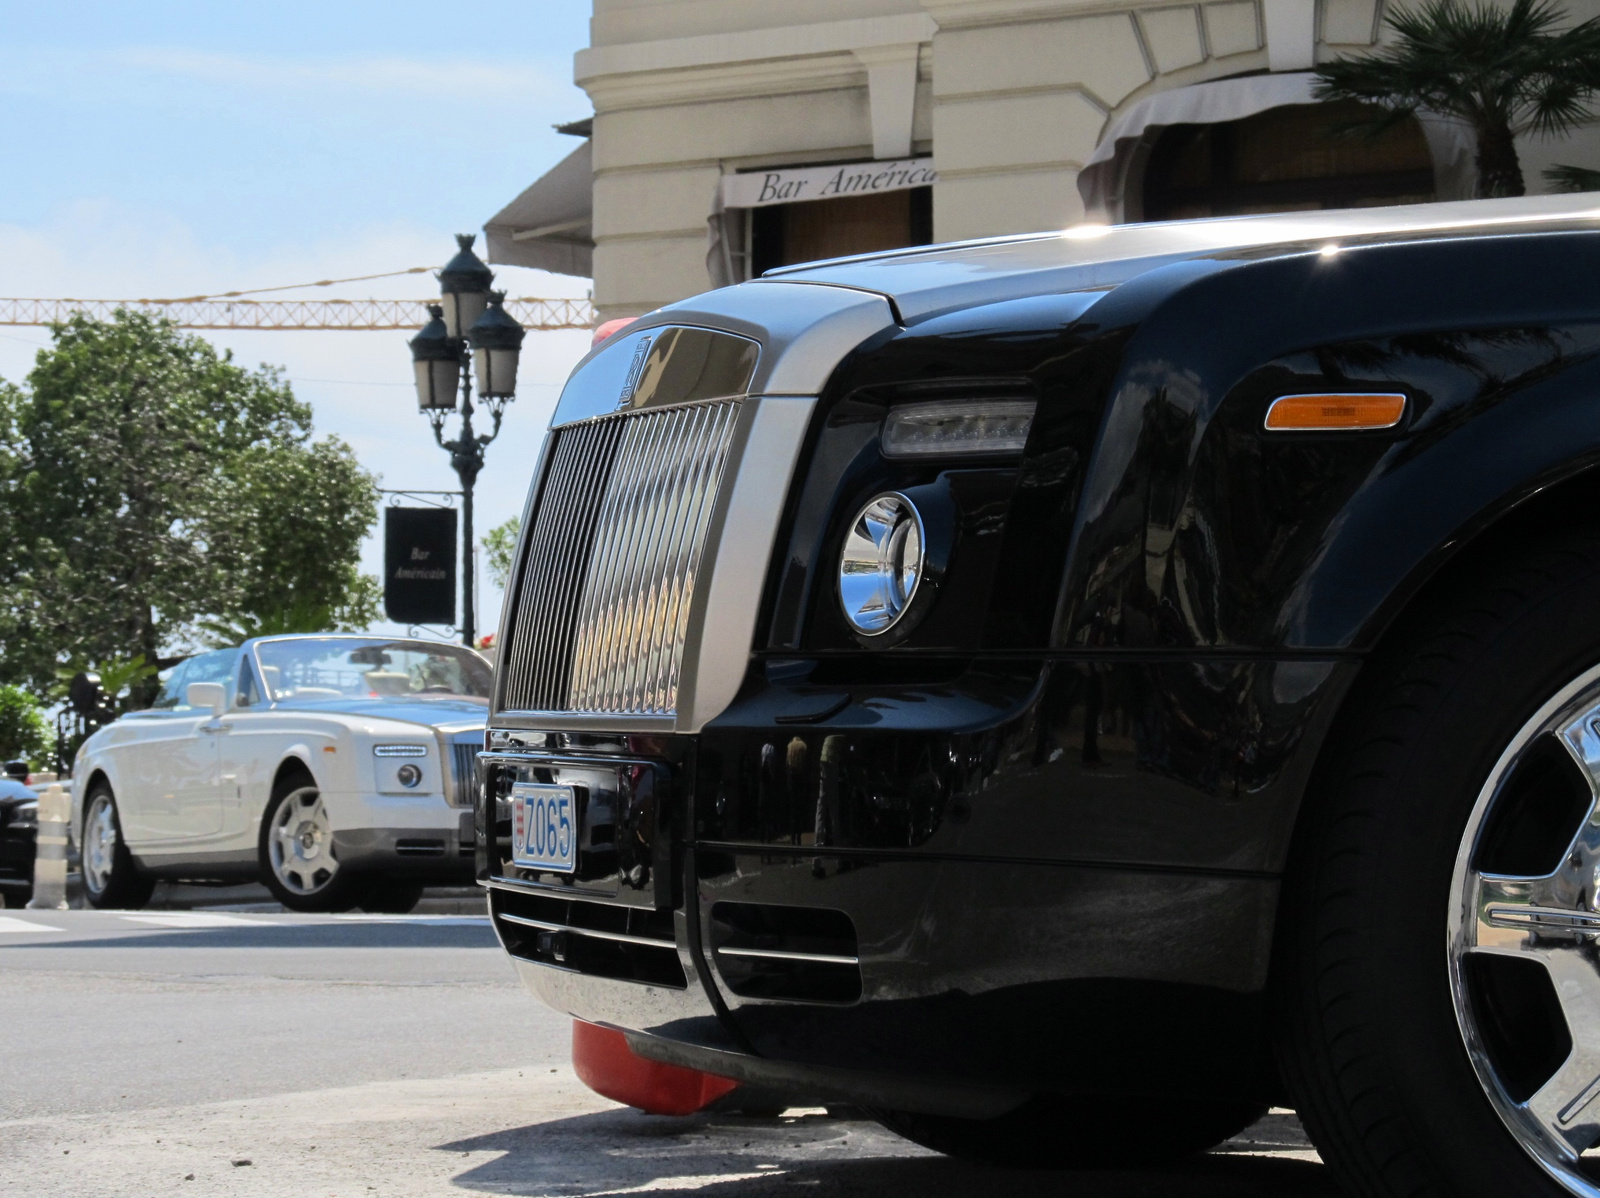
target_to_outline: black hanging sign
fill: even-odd
[[[419,508],[391,507],[385,508],[385,558],[384,603],[388,619],[403,624],[455,625],[456,617],[457,512],[453,509],[432,507]]]

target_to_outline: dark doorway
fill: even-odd
[[[1143,220],[1161,220],[1425,202],[1435,199],[1432,160],[1419,122],[1413,117],[1375,137],[1341,132],[1367,114],[1359,104],[1344,102],[1280,107],[1237,121],[1214,124],[1173,125],[1162,132],[1152,150],[1145,170]]]
[[[753,277],[777,266],[932,243],[932,188],[921,188],[762,207],[750,210],[751,268]]]

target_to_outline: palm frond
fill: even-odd
[[[1600,191],[1600,171],[1571,165],[1558,164],[1544,170],[1541,175],[1553,191],[1572,193],[1594,191]]]
[[[1479,128],[1489,125],[1546,136],[1566,132],[1591,119],[1593,99],[1600,90],[1600,17],[1563,30],[1566,9],[1550,0],[1515,0],[1509,8],[1460,0],[1427,0],[1419,6],[1392,11],[1385,21],[1396,37],[1391,44],[1366,55],[1335,60],[1318,68],[1317,99],[1356,99],[1401,113],[1426,110],[1467,120]]]

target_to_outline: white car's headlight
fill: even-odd
[[[437,785],[429,781],[426,763],[429,753],[427,746],[413,743],[382,743],[372,746],[378,793],[397,794],[425,792],[437,789]]]

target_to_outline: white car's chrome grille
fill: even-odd
[[[724,477],[741,402],[732,400],[628,413],[556,429],[522,563],[501,705],[506,710],[669,716],[675,714],[691,603],[716,499]]]
[[[481,741],[475,740],[471,742],[455,742],[451,744],[452,758],[453,787],[452,802],[457,807],[474,808],[478,781],[478,752],[482,746]]]

